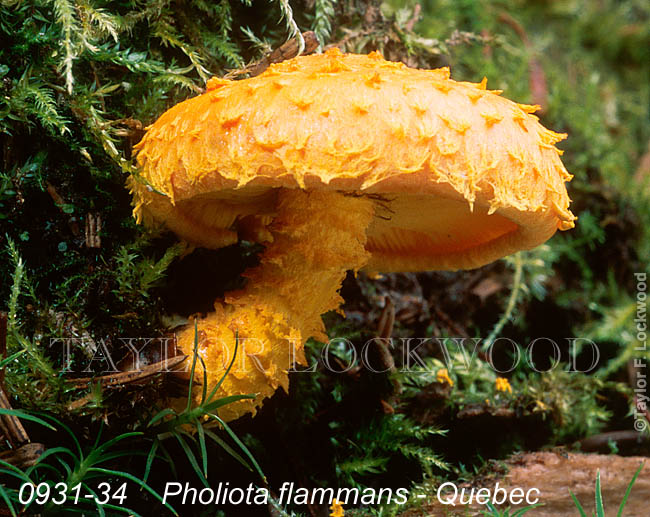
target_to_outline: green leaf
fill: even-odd
[[[152,464],[155,458],[157,449],[158,449],[160,443],[158,438],[154,438],[153,442],[149,452],[147,456],[146,464],[143,479],[143,481],[146,482],[148,478]]]
[[[253,472],[253,468],[248,464],[244,458],[240,455],[229,445],[223,440],[215,433],[211,431],[206,429],[204,431],[207,437],[211,439],[216,443],[241,464],[248,470]]]
[[[0,496],[4,501],[12,516],[13,517],[17,517],[16,511],[14,507],[13,503],[7,492],[2,484],[0,484]]]
[[[205,432],[203,426],[199,420],[195,418],[195,424],[199,441],[204,476],[207,478],[208,474],[207,472],[208,466],[207,455],[207,451],[205,437]]]
[[[542,502],[537,504],[531,505],[525,508],[514,511],[516,512],[512,514],[512,517],[519,517],[531,510],[538,507],[543,506]]]
[[[127,479],[137,484],[148,492],[159,501],[163,503],[162,497],[154,490],[148,485],[144,482],[136,477],[128,473],[124,472],[101,468],[96,467],[92,467],[87,470],[95,472],[100,472],[109,475]],[[178,516],[178,514],[169,503],[164,503],[164,506],[174,513],[174,515]]]
[[[266,483],[266,478],[257,462],[246,446],[243,443],[223,420],[215,414],[209,415],[214,419],[220,423],[227,433],[239,447],[245,455],[250,460],[261,479]]]
[[[209,488],[209,483],[208,483],[199,466],[195,456],[193,452],[187,443],[179,432],[173,434],[174,435],[183,449],[192,467],[199,478],[206,488]]]
[[[600,473],[598,469],[597,474],[595,492],[595,497],[596,509],[597,517],[605,517],[605,515],[602,497],[601,485],[600,478]]]
[[[169,415],[176,415],[176,413],[173,409],[169,408],[166,408],[157,413],[148,423],[146,427],[150,427],[155,423],[160,420]]]
[[[0,361],[0,369],[4,368],[7,365],[19,357],[27,351],[23,349],[1,360]]]
[[[238,330],[236,330],[235,335],[235,344],[233,352],[233,356],[228,367],[223,375],[217,383],[208,397],[209,401],[215,396],[218,390],[231,370],[232,366],[233,366],[237,356],[239,340],[238,334]]]
[[[646,462],[641,462],[639,466],[629,484],[627,488],[619,508],[617,515],[617,517],[623,517],[623,510],[626,503],[631,492],[633,486],[637,478],[641,472]]]
[[[572,492],[570,489],[569,492],[573,500],[573,501],[577,508],[580,514],[580,517],[587,517],[587,516],[582,506],[576,497]]]
[[[31,421],[39,424],[53,431],[57,429],[42,419],[25,412],[21,410],[0,408],[0,414],[5,414],[16,417],[20,419]]]

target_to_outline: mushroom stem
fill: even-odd
[[[305,364],[304,345],[309,337],[327,340],[321,314],[331,310],[338,310],[343,301],[338,292],[347,270],[358,270],[368,262],[369,255],[365,248],[367,228],[374,214],[374,202],[367,197],[348,195],[337,192],[307,192],[295,189],[283,189],[278,192],[276,214],[269,228],[273,239],[262,255],[258,266],[244,273],[248,280],[245,289],[227,294],[225,303],[215,302],[215,312],[198,322],[199,336],[199,351],[207,370],[208,392],[222,376],[234,350],[235,334],[239,337],[237,360],[218,392],[218,396],[254,393],[260,395],[254,400],[244,400],[221,409],[221,417],[231,420],[255,409],[280,386],[288,389],[288,372],[294,361]],[[186,352],[192,352],[195,326],[191,324],[178,335],[178,345]]]
[[[321,317],[325,312],[338,309],[343,301],[338,292],[347,270],[359,270],[368,262],[369,254],[365,249],[367,228],[374,213],[373,202],[366,197],[346,195],[336,192],[312,192],[284,189],[278,193],[277,214],[270,228],[273,240],[262,255],[259,266],[244,274],[249,280],[246,289],[226,297],[226,302],[233,305],[253,305],[262,300],[284,313],[292,326],[299,330],[304,338],[315,337],[322,340],[327,339]]]

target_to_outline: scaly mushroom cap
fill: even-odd
[[[384,60],[377,52],[369,55],[342,54],[336,49],[320,55],[304,56],[273,65],[259,76],[237,82],[215,78],[208,82],[206,93],[176,105],[151,126],[137,149],[144,182],[131,181],[136,216],[149,224],[162,223],[193,244],[213,248],[231,244],[241,238],[263,242],[270,238],[267,227],[273,219],[276,193],[279,187],[352,192],[375,196],[377,213],[367,232],[366,250],[372,255],[366,269],[377,271],[450,270],[475,268],[516,251],[536,247],[556,232],[574,227],[565,184],[570,178],[554,144],[566,137],[544,128],[533,114],[537,107],[515,103],[485,89],[485,80],[479,84],[451,81],[448,69],[420,70]]]

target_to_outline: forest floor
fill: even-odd
[[[646,457],[623,457],[616,455],[580,454],[561,452],[535,452],[515,454],[505,462],[508,472],[503,478],[498,475],[481,478],[459,485],[467,490],[485,488],[494,489],[495,483],[509,491],[519,487],[526,493],[533,488],[539,490],[539,502],[543,505],[529,512],[530,517],[553,517],[575,515],[578,510],[569,495],[570,490],[580,502],[588,516],[595,512],[594,481],[599,471],[604,507],[608,516],[615,514],[630,482],[642,461],[646,463],[641,471],[625,506],[625,517],[647,517],[650,497],[650,466]],[[435,498],[429,498],[421,505],[400,513],[399,517],[443,516],[448,517],[473,517],[483,516],[484,506],[475,504],[454,506],[442,504]],[[510,506],[513,511],[529,505],[524,502]]]

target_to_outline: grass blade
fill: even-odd
[[[176,413],[173,409],[169,408],[165,408],[167,409],[162,410],[153,417],[152,418],[148,423],[146,427],[150,427],[155,423],[165,417],[169,415],[175,415]]]
[[[116,443],[127,438],[135,436],[142,436],[144,433],[137,431],[130,432],[124,433],[96,447],[93,452],[101,453],[112,446]]]
[[[42,419],[25,412],[21,410],[0,408],[0,414],[5,414],[19,418],[37,423],[53,431],[57,429]]]
[[[5,366],[21,355],[27,351],[23,349],[5,358],[1,361],[0,362],[0,369],[4,368]]]
[[[631,492],[633,486],[637,478],[641,472],[646,462],[641,462],[638,469],[636,471],[627,488],[617,514],[617,517],[623,517],[623,510],[626,503]]]
[[[211,402],[202,407],[205,413],[209,413],[222,406],[227,405],[240,400],[249,399],[255,399],[257,395],[248,394],[244,395],[232,395],[221,398]]]
[[[238,340],[239,342],[238,333],[237,329],[235,336],[235,345],[232,358],[230,363],[227,369],[223,375],[215,386],[210,393],[207,400],[211,400],[216,394],[218,390],[231,370],[232,366],[233,366],[237,355],[238,349]]]
[[[88,469],[89,471],[100,472],[105,474],[123,478],[130,480],[137,484],[148,492],[160,502],[163,503],[162,497],[146,483],[134,476],[125,472],[116,471],[109,469],[100,468],[96,467],[92,467]],[[179,514],[168,503],[164,503],[164,506],[168,508],[176,517]]]
[[[572,492],[570,489],[569,492],[573,500],[573,501],[577,508],[580,514],[580,517],[587,517],[587,516],[582,506],[576,497]]]
[[[18,478],[27,483],[31,483],[33,481],[26,475],[27,474],[15,466],[3,460],[0,460],[0,466],[4,467],[8,470],[4,470],[0,471],[8,475],[11,475]]]
[[[3,485],[1,483],[0,486],[0,497],[5,503],[12,517],[17,517],[17,515],[12,502]]]
[[[487,510],[491,510],[489,512],[485,511],[482,512],[484,517],[498,517],[499,515],[498,511],[494,507],[491,502],[486,503]]]
[[[102,508],[110,509],[118,512],[127,514],[131,517],[143,517],[139,514],[133,510],[129,508],[122,507],[108,503],[104,503]]]
[[[596,513],[597,517],[605,517],[604,507],[603,504],[601,487],[600,478],[600,473],[601,472],[597,471],[596,484],[595,493]]]
[[[95,491],[90,488],[86,483],[82,483],[82,487],[84,487],[86,491],[94,496],[91,501],[95,503],[95,505],[98,509],[99,513],[98,515],[101,517],[101,516],[105,516],[105,512],[103,510],[102,505],[99,505],[97,501],[99,499]]]
[[[57,427],[61,428],[66,431],[73,441],[77,450],[77,455],[78,461],[82,461],[83,457],[83,453],[81,445],[75,433],[66,425],[62,422],[56,418],[52,416],[45,413],[39,412],[38,415],[43,418],[53,422]]]
[[[203,471],[204,476],[207,478],[207,471],[208,467],[207,456],[207,451],[205,437],[205,431],[200,421],[196,418],[195,423],[197,430],[199,445],[200,446],[202,463]]]
[[[253,469],[246,461],[242,456],[238,454],[235,450],[216,434],[209,430],[205,430],[205,434],[222,448],[249,471],[253,472]]]
[[[261,479],[266,483],[266,478],[257,462],[246,446],[243,443],[223,420],[215,414],[212,414],[211,417],[218,421],[228,434],[239,447],[252,463]]]
[[[155,458],[158,447],[160,442],[159,442],[158,438],[155,438],[152,445],[147,457],[144,475],[143,477],[143,481],[146,482],[148,478],[153,461]]]
[[[198,321],[195,317],[194,324],[195,329],[193,357],[189,381],[188,398],[186,407],[186,411],[189,411],[191,409],[192,401],[192,396],[194,377],[195,371],[198,355]]]
[[[200,360],[202,368],[203,374],[202,390],[201,401],[201,405],[202,405],[206,402],[207,392],[207,369],[204,360],[199,354],[198,359]]]
[[[164,457],[167,462],[174,477],[177,478],[178,476],[174,461],[165,447],[163,442],[161,440],[159,443],[159,447],[162,452]]]
[[[183,449],[191,465],[199,478],[206,488],[209,488],[209,484],[207,480],[201,471],[195,456],[193,452],[190,447],[184,439],[180,433],[174,433],[174,435]]]
[[[522,516],[529,511],[535,508],[543,505],[542,503],[538,503],[538,504],[531,505],[525,508],[518,510],[514,513],[513,512],[512,517],[518,517]]]
[[[47,466],[43,463],[46,458],[52,455],[57,454],[68,454],[75,460],[77,459],[73,452],[65,447],[57,447],[45,450],[38,458],[35,464],[28,468],[24,473],[29,476],[35,469]]]

